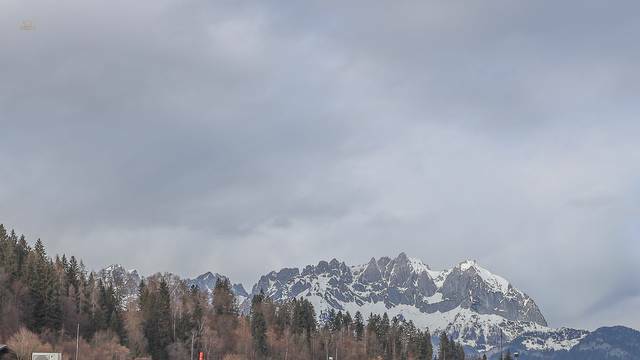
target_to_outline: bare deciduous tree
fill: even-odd
[[[9,339],[8,343],[9,347],[14,351],[18,360],[26,360],[30,359],[33,352],[46,352],[51,351],[52,348],[50,344],[45,343],[34,333],[22,327]]]

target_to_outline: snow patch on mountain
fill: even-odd
[[[477,273],[493,291],[502,293],[507,294],[509,290],[510,285],[508,281],[502,277],[492,273],[486,269],[479,266],[475,260],[468,260],[459,264],[461,271],[466,271],[472,269],[477,272]]]
[[[252,296],[262,291],[276,302],[290,300],[294,298],[305,298],[311,302],[318,314],[333,309],[337,311],[361,312],[365,318],[371,313],[379,314],[386,313],[391,317],[395,316],[410,321],[420,328],[429,328],[432,332],[445,331],[463,344],[482,350],[492,349],[500,340],[500,334],[506,342],[527,331],[546,329],[546,321],[533,300],[524,293],[516,289],[505,279],[481,267],[475,260],[464,261],[450,269],[434,270],[420,260],[401,253],[395,258],[383,257],[378,259],[372,258],[366,264],[351,266],[337,260],[321,261],[315,266],[309,264],[301,271],[296,268],[283,269],[262,276],[252,290]],[[248,311],[249,298],[242,307]]]
[[[585,330],[580,330],[568,328],[561,328],[555,329],[547,328],[543,328],[535,331],[530,331],[519,335],[513,342],[524,349],[530,351],[548,352],[549,351],[568,351],[578,344],[589,332]]]

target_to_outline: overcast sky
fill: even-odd
[[[223,273],[250,288],[260,274],[286,266],[301,266],[334,257],[352,264],[404,251],[438,270],[470,257],[533,296],[552,326],[596,327],[615,323],[640,328],[640,41],[637,1],[533,1],[447,2],[138,0],[2,0],[0,6],[0,221],[33,239],[43,238],[50,254],[66,252],[80,256],[91,269],[118,262],[146,273],[168,270],[189,277],[209,270]],[[33,30],[22,30],[24,20],[32,22]]]

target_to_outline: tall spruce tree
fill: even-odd
[[[18,270],[17,255],[16,251],[17,249],[17,243],[15,243],[13,237],[8,235],[4,226],[0,225],[0,268],[7,274],[11,275],[12,279],[16,279],[18,274]],[[12,236],[16,233],[12,231]]]
[[[18,241],[16,249],[17,263],[17,274],[15,274],[15,278],[20,278],[24,277],[25,268],[28,255],[31,250],[28,244],[24,235],[21,235]]]
[[[47,305],[48,284],[50,276],[50,272],[49,263],[43,243],[38,239],[34,247],[33,251],[29,254],[27,262],[28,273],[27,278],[27,285],[29,289],[29,293],[28,306],[30,311],[29,324],[30,329],[39,333],[46,328],[48,324]]]
[[[53,264],[49,264],[47,278],[45,300],[45,326],[50,329],[55,330],[59,330],[62,325],[62,314],[63,316],[61,297],[61,285],[56,276],[53,268]]]
[[[315,332],[317,327],[317,323],[313,306],[306,298],[293,302],[293,314],[292,318],[294,334],[304,335],[307,341],[307,345],[311,345],[311,337]]]
[[[450,352],[449,338],[445,332],[442,332],[439,337],[439,346],[438,359],[441,360],[452,359],[452,355]],[[449,356],[448,358],[446,357]]]
[[[154,360],[168,360],[167,346],[172,343],[171,334],[171,306],[170,293],[166,282],[163,278],[159,284],[157,289],[153,291],[142,281],[139,287],[139,301],[140,307],[143,317],[143,331],[145,336],[148,340],[148,349],[150,354]]]
[[[158,328],[157,351],[159,355],[156,359],[163,360],[168,358],[166,347],[172,342],[171,333],[171,300],[168,285],[163,278],[160,282],[158,290],[156,306],[156,314],[158,318],[157,323]]]
[[[258,359],[262,359],[266,357],[268,353],[267,334],[267,325],[262,307],[264,298],[265,297],[263,291],[252,299],[251,314],[251,331],[255,353]]]
[[[433,349],[431,339],[431,333],[427,330],[423,333],[421,333],[418,339],[418,347],[417,345],[418,354],[417,359],[424,360],[431,360],[433,356]]]
[[[365,328],[363,317],[359,310],[355,314],[354,323],[356,339],[360,341],[363,339]]]

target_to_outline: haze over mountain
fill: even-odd
[[[604,325],[625,325],[640,329],[640,282],[633,280],[640,257],[640,120],[640,70],[640,3],[636,1],[604,2],[591,1],[391,2],[136,0],[3,0],[0,9],[0,219],[34,239],[46,238],[50,254],[72,252],[92,268],[103,268],[116,261],[145,274],[168,271],[191,277],[217,269],[241,284],[253,284],[256,275],[287,267],[301,267],[335,257],[353,265],[404,251],[427,262],[435,269],[449,268],[469,257],[532,294],[550,325],[594,329]],[[24,21],[32,24],[32,30],[22,30]]]

